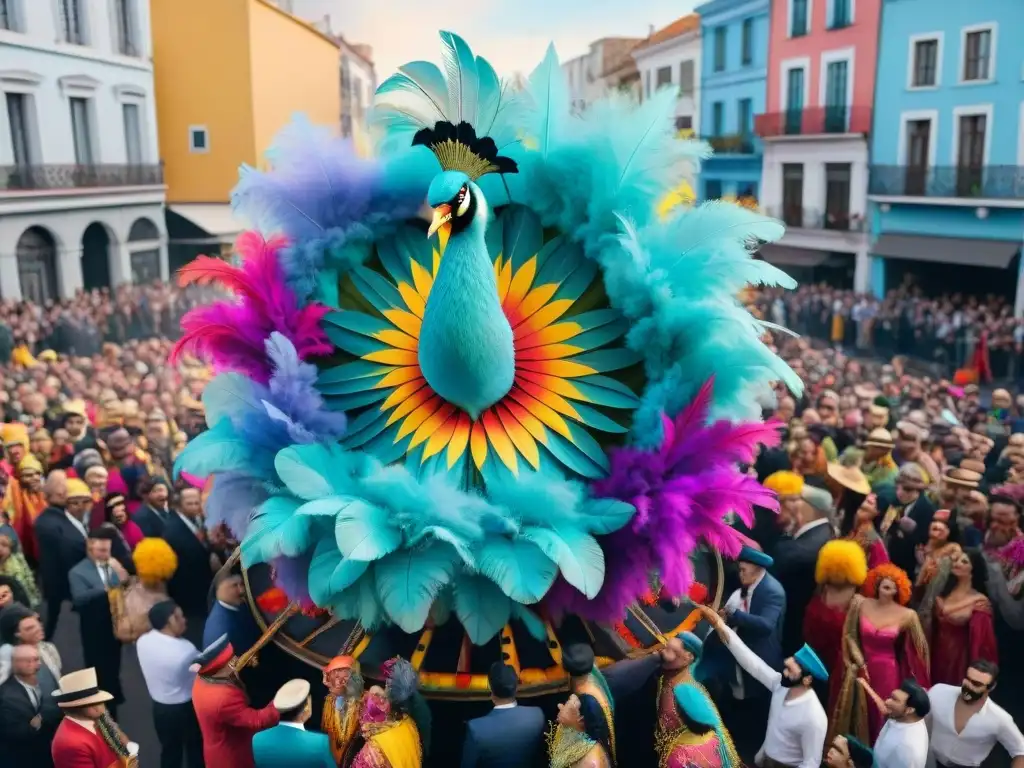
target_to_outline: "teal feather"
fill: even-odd
[[[385,430],[387,425],[388,413],[379,411],[375,409],[369,409],[350,422],[349,428],[343,440],[344,446],[349,450],[361,447]]]
[[[236,433],[229,419],[225,419],[191,440],[187,448],[175,462],[174,471],[175,475],[185,472],[198,477],[205,477],[214,472],[242,471],[252,473],[265,471],[264,467],[256,463],[256,457],[251,442]]]
[[[257,508],[241,546],[242,561],[247,568],[255,564],[268,562],[281,555],[294,556],[303,552],[309,543],[310,524],[308,518],[301,518],[295,515],[301,503],[288,496],[273,496]]]
[[[516,540],[495,536],[487,539],[477,554],[477,567],[482,574],[499,586],[504,593],[517,603],[530,604],[539,602],[550,587],[558,571],[556,563],[530,541],[520,539]]]
[[[544,60],[534,71],[529,78],[529,90],[536,105],[535,124],[531,133],[536,138],[539,153],[545,155],[568,121],[569,110],[567,108],[569,100],[569,93],[564,73],[552,44],[547,50]]]
[[[552,431],[548,430],[545,447],[558,463],[577,475],[589,479],[598,479],[604,476],[603,466],[607,463],[598,464],[591,460],[586,453]],[[550,472],[557,473],[558,469],[551,466]]]
[[[332,343],[337,347],[354,356],[361,357],[377,352],[388,350],[390,346],[362,335],[345,330],[335,323],[324,324],[324,331]],[[344,312],[347,315],[358,314],[353,312]]]
[[[450,587],[441,590],[431,607],[429,614],[429,621],[433,622],[435,626],[442,626],[448,622],[451,617],[453,609],[453,598]]]
[[[482,576],[464,574],[454,581],[453,588],[455,612],[471,641],[477,644],[482,644],[501,631],[511,616],[511,600],[490,580]]]
[[[589,599],[593,599],[600,589],[604,578],[604,553],[597,541],[589,534],[569,527],[543,528],[531,526],[523,529],[521,535],[538,546],[548,558],[558,563],[560,571],[566,581],[581,592]]]
[[[224,419],[241,417],[250,412],[262,410],[261,396],[257,391],[252,380],[240,373],[226,372],[216,376],[204,389],[202,397],[208,425],[215,426]]]
[[[598,350],[577,355],[568,359],[574,362],[588,366],[600,374],[623,369],[638,363],[643,359],[642,352],[630,349],[613,349],[611,350]]]
[[[322,318],[325,324],[347,330],[357,334],[370,337],[385,330],[392,328],[391,324],[380,318],[372,317],[363,313],[354,311],[338,311],[328,313]]]
[[[380,559],[394,552],[402,543],[402,533],[391,526],[388,510],[357,500],[344,507],[337,515],[335,522],[335,535],[338,547],[344,557],[359,561],[369,562]]]
[[[311,598],[317,606],[328,606],[334,593],[330,584],[331,577],[337,567],[342,561],[342,557],[335,544],[330,538],[324,538],[317,543],[314,549],[308,572],[308,582],[307,587]]]
[[[542,642],[546,642],[547,638],[547,633],[545,624],[535,613],[525,606],[513,602],[512,607],[512,618],[518,620],[523,624],[529,634],[535,639]]]
[[[569,275],[562,281],[555,295],[553,300],[578,300],[594,282],[599,273],[599,266],[592,261],[581,259]]]
[[[318,380],[317,389],[323,395],[336,397],[362,393],[376,388],[379,382],[391,368],[372,363],[370,365],[377,371],[373,375],[341,381],[334,383],[324,383],[328,375],[343,365],[325,370]],[[384,388],[385,392],[390,390]]]
[[[614,532],[624,527],[632,518],[636,511],[632,504],[615,499],[589,499],[583,502],[581,510],[582,524],[587,532],[597,535],[606,535]]]
[[[536,284],[562,283],[572,272],[581,266],[588,263],[580,245],[562,236],[558,235],[546,242],[537,256],[539,267],[536,280]]]
[[[566,424],[570,433],[574,447],[594,463],[602,473],[607,472],[609,466],[607,454],[587,430],[571,420],[566,420]]]
[[[400,71],[413,80],[424,96],[434,104],[445,120],[451,121],[451,116],[447,108],[447,100],[448,94],[447,85],[441,70],[431,62],[421,61],[414,61],[399,67]]]
[[[574,378],[571,384],[591,403],[596,406],[623,409],[629,409],[636,408],[641,399],[625,385],[609,377],[597,375]]]
[[[622,434],[628,431],[628,427],[622,425],[592,408],[578,402],[573,401],[572,406],[579,416],[577,420],[580,424],[598,431],[613,434]]]
[[[521,205],[512,205],[505,208],[487,230],[486,240],[493,262],[500,254],[505,264],[511,261],[513,270],[517,269],[542,249],[543,235],[539,219],[536,213]]]
[[[451,582],[459,559],[457,554],[449,545],[436,543],[423,548],[400,550],[389,555],[375,564],[377,594],[384,609],[391,620],[406,632],[416,632],[422,629],[434,600],[443,588]]]
[[[477,122],[475,126],[480,135],[491,136],[491,131],[494,127],[502,104],[503,88],[500,79],[493,68],[486,59],[477,55],[476,59],[479,87]],[[492,136],[497,143],[498,139]]]
[[[363,449],[385,464],[399,460],[405,453],[413,435],[408,435],[399,441],[395,439],[401,427],[400,421],[383,429],[377,436],[363,445]]]
[[[608,323],[596,328],[573,337],[570,343],[574,346],[580,347],[586,350],[595,350],[621,338],[629,329],[629,323],[620,316]],[[578,322],[577,318],[573,317],[573,322]]]
[[[404,302],[398,290],[381,275],[365,267],[358,267],[351,272],[351,278],[362,295],[380,312],[397,307],[405,307]]]
[[[331,462],[338,456],[338,450],[333,447],[325,447],[317,444],[291,446],[279,452],[275,459],[275,468],[281,480],[295,496],[307,500],[315,500],[344,490],[335,486],[329,479],[333,474]]]
[[[328,395],[327,404],[332,410],[345,411],[358,410],[382,401],[391,393],[391,389],[378,389],[333,396],[331,392],[321,389],[322,394]]]
[[[469,47],[462,38],[450,32],[442,31],[440,35],[443,47],[442,54],[448,90],[449,103],[458,111],[453,110],[451,122],[456,123],[464,121],[475,125],[476,121],[479,96],[479,79],[476,60]]]
[[[413,279],[410,265],[410,261],[414,260],[429,273],[433,271],[432,242],[424,237],[423,231],[408,226],[399,229],[394,236],[379,243],[377,252],[385,269],[395,281],[413,285]]]
[[[376,363],[359,360],[332,367],[325,370],[318,376],[318,385],[329,385],[344,382],[375,380],[390,371],[393,368]]]
[[[377,94],[382,96],[394,92],[406,92],[423,97],[422,104],[429,104],[433,109],[422,115],[416,114],[420,120],[445,120],[445,115],[441,106],[431,98],[429,94],[424,90],[416,80],[403,73],[395,73],[378,86]]]

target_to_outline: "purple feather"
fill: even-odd
[[[306,609],[315,607],[308,590],[308,575],[311,562],[311,554],[305,554],[295,557],[281,557],[274,559],[272,565],[275,585],[282,589],[291,601],[299,601],[301,608]]]
[[[346,419],[344,413],[327,410],[324,406],[323,399],[315,386],[318,373],[316,367],[301,360],[294,346],[288,338],[275,331],[266,342],[266,352],[272,363],[274,370],[269,383],[272,404],[288,417],[292,426],[293,438],[296,442],[307,443],[319,440],[336,440],[345,433]]]
[[[590,601],[560,577],[545,598],[545,606],[554,617],[570,612],[590,620],[609,622],[620,621],[628,606],[638,601],[649,591],[651,575],[657,574],[667,595],[685,595],[693,579],[691,556],[701,544],[730,557],[737,555],[744,542],[743,536],[724,521],[730,511],[749,523],[755,505],[778,511],[776,495],[739,471],[738,464],[753,461],[760,444],[773,445],[780,441],[779,424],[733,424],[722,421],[706,426],[714,381],[709,380],[690,404],[673,421],[663,416],[663,440],[658,450],[649,452],[630,447],[610,451],[610,475],[592,485],[593,496],[616,498],[633,504],[637,511],[628,526],[600,539],[605,556],[605,576],[602,590]]]
[[[270,496],[262,481],[241,473],[230,472],[216,474],[205,507],[206,527],[212,529],[223,522],[236,539],[242,540],[246,533],[252,512]]]

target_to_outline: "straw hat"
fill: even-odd
[[[948,471],[944,478],[944,482],[949,485],[973,489],[977,488],[982,477],[982,475],[969,469],[955,468]]]
[[[60,678],[58,690],[54,690],[52,694],[60,708],[82,707],[111,701],[114,697],[109,693],[100,689],[95,668],[87,668],[67,674]]]
[[[970,471],[978,474],[982,476],[985,474],[986,468],[984,462],[976,459],[965,459],[960,462],[959,467],[961,469]]]
[[[886,428],[876,428],[869,433],[867,439],[864,443],[865,447],[875,447],[889,449],[891,450],[895,444],[891,433]]]
[[[839,463],[829,463],[827,467],[828,475],[841,486],[854,492],[865,496],[871,493],[871,486],[867,479],[861,470],[854,466],[845,466]]]

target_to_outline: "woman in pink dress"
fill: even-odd
[[[890,692],[898,688],[905,678],[914,678],[921,687],[929,687],[929,650],[927,640],[916,612],[906,607],[912,592],[910,579],[902,569],[890,564],[885,564],[870,570],[863,588],[864,596],[854,600],[848,611],[843,640],[844,673],[837,701],[830,718],[831,736],[851,734],[868,743],[874,743],[884,724],[884,717],[871,703],[856,681],[858,676],[863,677],[875,690]],[[825,744],[832,744],[828,737]]]
[[[987,567],[982,555],[974,550],[961,553],[954,562],[945,588],[936,600],[931,638],[931,684],[944,683],[958,686],[962,683],[968,664],[975,659],[984,659],[998,663],[998,655],[991,604],[986,596],[987,578]]]

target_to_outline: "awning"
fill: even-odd
[[[764,261],[777,266],[812,267],[821,266],[829,257],[829,252],[820,250],[797,248],[772,244],[767,244],[761,247],[759,254]]]
[[[1011,241],[891,234],[882,234],[870,250],[874,256],[938,263],[976,266],[1003,269],[1008,267],[1021,246],[1020,241]]]
[[[180,204],[168,206],[173,212],[186,219],[210,235],[212,241],[231,242],[246,228],[245,224],[234,216],[229,203],[220,204]]]

